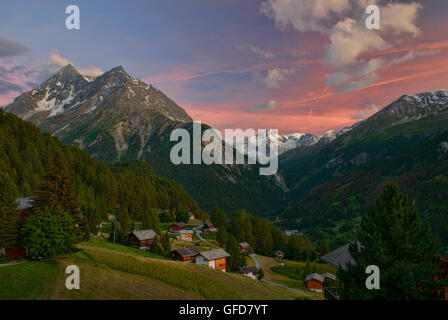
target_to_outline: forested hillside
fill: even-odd
[[[133,220],[140,220],[154,208],[169,209],[175,211],[193,211],[198,210],[198,205],[185,191],[181,185],[174,181],[155,175],[148,164],[137,161],[126,164],[117,163],[112,168],[108,165],[95,160],[85,153],[77,148],[64,145],[49,134],[43,134],[36,126],[0,109],[0,195],[4,198],[10,198],[22,196],[31,196],[40,183],[41,179],[49,161],[55,153],[60,152],[63,156],[74,178],[76,195],[92,232],[101,220],[107,217],[108,213],[120,216],[120,222],[126,221],[129,229]]]
[[[448,204],[446,196],[448,191],[448,112],[447,93],[443,91],[435,93],[426,93],[413,96],[404,96],[382,110],[350,131],[340,136],[330,143],[291,151],[283,157],[280,168],[290,188],[290,204],[276,216],[284,226],[294,225],[314,239],[331,239],[334,244],[343,244],[352,239],[362,216],[380,193],[385,183],[393,181],[397,182],[405,193],[409,195],[409,202],[416,205],[423,218],[432,228],[434,232],[444,244],[448,245]]]

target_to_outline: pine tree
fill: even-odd
[[[227,252],[231,255],[228,259],[228,266],[231,271],[235,271],[240,267],[244,266],[245,264],[245,259],[241,254],[236,238],[231,234],[229,234],[227,243],[226,248]]]
[[[14,208],[10,207],[2,207],[0,210],[0,248],[10,248],[14,247],[17,243],[18,225],[18,216]]]
[[[216,239],[221,246],[222,246],[226,245],[228,238],[228,234],[226,228],[223,226],[221,226],[218,230],[217,234]]]
[[[33,205],[33,211],[37,212],[50,209],[51,208],[58,212],[66,212],[72,215],[73,220],[75,224],[80,224],[82,219],[81,217],[80,206],[76,197],[74,187],[72,176],[62,153],[56,152],[50,160],[39,188],[34,193],[35,197],[35,201]]]
[[[320,244],[319,251],[319,252],[321,256],[326,254],[330,252],[331,250],[329,242],[327,239],[323,239]]]
[[[219,228],[220,227],[226,225],[227,221],[227,216],[225,212],[221,210],[216,206],[213,209],[211,217],[211,220],[214,225]]]
[[[171,240],[168,233],[169,232],[165,232],[161,237],[161,242],[162,246],[166,253],[171,253]]]
[[[303,270],[302,275],[303,281],[305,281],[305,279],[308,275],[312,273],[312,269],[311,268],[309,259],[307,258],[305,266]]]
[[[367,215],[363,217],[357,236],[359,243],[353,242],[350,247],[350,252],[357,265],[347,265],[347,270],[338,270],[338,277],[344,284],[340,292],[342,299],[369,300],[373,299],[402,300],[430,299],[437,298],[436,289],[443,284],[434,279],[439,273],[437,259],[434,257],[439,245],[427,228],[423,226],[415,206],[407,206],[408,200],[401,192],[397,184],[390,184],[385,186],[383,193],[379,196],[375,204],[369,208]],[[365,285],[366,279],[366,268],[370,265],[377,265],[380,270],[380,290],[368,290]]]

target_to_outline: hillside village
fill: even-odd
[[[135,230],[128,234],[123,244],[129,247],[145,252],[157,252],[164,240],[168,239],[169,255],[172,260],[180,262],[193,264],[224,272],[233,271],[254,280],[264,280],[264,273],[250,243],[244,241],[238,243],[238,253],[244,258],[238,267],[231,271],[226,262],[232,256],[219,246],[216,236],[219,230],[208,218],[201,220],[193,213],[189,211],[186,222],[165,223],[161,225],[160,234],[156,233],[153,229]],[[316,262],[314,262],[312,271],[308,263],[302,271],[303,283],[303,290],[312,293],[313,298],[323,298],[329,300],[339,300],[337,280],[335,272],[317,272]],[[357,265],[349,251],[350,243],[322,256],[318,260],[333,267],[327,267],[323,270],[335,270],[339,268],[346,270],[348,265]],[[18,244],[8,248],[0,248],[0,256],[6,257],[11,265],[24,258],[43,262],[42,256],[30,256],[29,250]],[[116,230],[113,230],[115,217],[108,214],[108,220],[100,224],[98,233],[91,236],[100,240],[111,242],[115,246],[116,237],[111,238],[111,234],[116,236]],[[23,223],[33,206],[34,199],[30,198],[16,198],[19,222]],[[270,268],[269,272],[276,271],[280,274],[289,269],[283,261],[285,254],[282,250],[277,250],[272,253],[273,260],[277,265]],[[440,267],[444,272],[445,277],[448,277],[448,259],[442,257]],[[278,285],[291,290],[298,290],[270,281],[264,281],[273,285]],[[448,300],[448,285],[441,294]],[[245,265],[249,261],[253,261],[255,265]],[[356,246],[362,246],[357,241]],[[319,264],[321,271],[323,265]],[[163,246],[167,246],[166,242]]]
[[[168,237],[170,250],[169,258],[175,261],[203,266],[223,272],[233,272],[254,280],[263,280],[264,273],[251,245],[244,241],[238,243],[238,255],[243,258],[238,266],[231,270],[227,262],[232,257],[224,248],[220,247],[216,239],[219,229],[207,218],[201,220],[193,213],[189,212],[187,222],[160,223],[160,235],[152,229],[134,230],[128,234],[122,245],[118,243],[115,230],[113,230],[115,217],[109,214],[107,221],[100,222],[98,234],[91,234],[91,238],[95,238],[99,240],[108,242],[115,246],[124,245],[143,252],[158,252],[164,237]],[[12,247],[0,249],[0,253],[10,264],[14,265],[16,261],[44,261],[42,257],[34,255],[26,248],[18,244]],[[16,199],[20,222],[23,223],[30,213],[33,207],[34,199],[29,197]],[[322,293],[322,280],[319,288],[308,280],[311,275],[307,275],[300,290],[317,293]],[[272,260],[279,266],[286,266],[283,261],[284,255],[283,251],[278,250],[272,253]],[[324,296],[314,294],[312,299],[321,298]],[[327,273],[331,279],[335,281],[335,275]],[[275,284],[283,287],[288,288],[281,284]],[[290,288],[288,290],[298,290]]]

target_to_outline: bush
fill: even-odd
[[[46,210],[31,215],[26,221],[23,227],[21,237],[23,246],[29,249],[32,255],[39,255],[45,258],[51,257],[57,255],[63,254],[70,250],[75,243],[76,237],[72,218],[67,213],[50,210]]]

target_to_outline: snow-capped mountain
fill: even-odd
[[[122,155],[127,154],[131,146],[138,149],[135,158],[140,158],[148,141],[152,134],[167,125],[185,124],[193,121],[186,112],[160,91],[149,85],[139,80],[131,78],[122,67],[116,67],[91,81],[82,76],[72,65],[68,65],[37,88],[21,95],[5,108],[6,110],[34,123],[44,130],[58,137],[65,143],[75,145],[79,147],[100,160],[111,162],[120,159]]]
[[[24,93],[7,106],[6,110],[34,123],[43,130],[59,138],[63,143],[78,147],[96,159],[110,164],[120,161],[124,162],[139,160],[148,162],[157,174],[179,181],[193,198],[205,209],[210,210],[216,205],[225,210],[236,208],[246,208],[253,211],[259,211],[263,208],[273,208],[275,204],[284,201],[284,187],[281,176],[267,177],[258,175],[258,166],[242,165],[198,166],[174,165],[170,159],[170,151],[175,142],[170,141],[171,132],[177,128],[183,128],[192,133],[192,118],[179,106],[162,92],[150,85],[129,76],[122,67],[116,67],[94,79],[85,78],[72,66],[68,65],[35,89]],[[260,200],[255,202],[251,201],[253,191],[260,195]],[[203,123],[203,130],[209,127]],[[229,193],[225,198],[221,195]]]
[[[359,122],[352,126],[344,128],[338,131],[334,130],[330,130],[319,136],[307,133],[297,133],[282,135],[283,134],[274,135],[272,130],[268,130],[267,140],[271,144],[277,144],[277,155],[281,155],[291,150],[301,147],[311,146],[318,143],[328,143],[332,141],[342,134],[347,132],[359,124]],[[255,158],[256,156],[256,148],[258,135],[247,137],[244,145],[237,145],[237,150],[243,153],[247,152],[250,157]],[[247,147],[251,144],[251,148]]]

